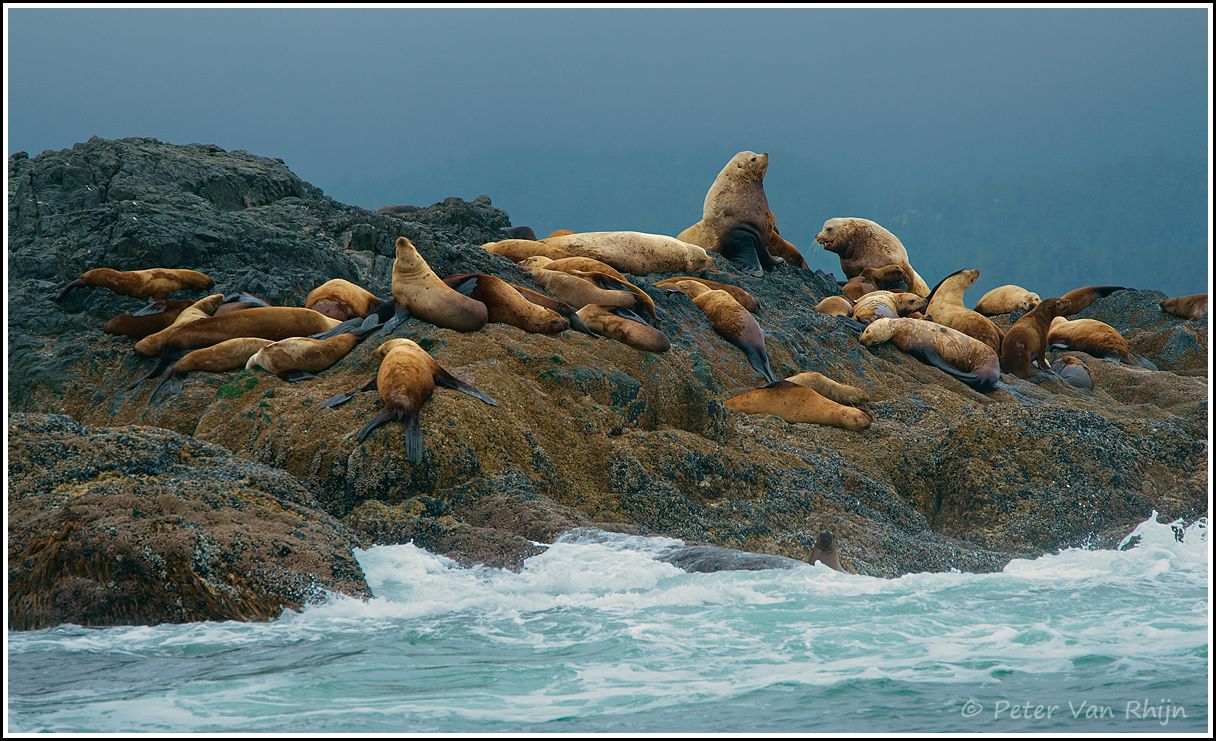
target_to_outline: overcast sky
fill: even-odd
[[[744,148],[771,154],[767,192],[784,234],[807,252],[816,268],[839,269],[812,241],[824,219],[845,214],[882,221],[982,188],[1039,190],[1033,183],[1081,178],[1100,168],[1141,160],[1166,163],[1198,198],[1175,204],[1186,226],[1175,241],[1195,267],[1153,277],[1165,289],[1204,291],[1198,275],[1206,266],[1206,213],[1191,213],[1207,199],[1207,13],[1203,10],[699,10],[10,10],[8,152],[66,148],[89,137],[151,136],[174,143],[204,142],[284,159],[295,172],[336,199],[368,207],[488,194],[518,222],[549,230],[635,229],[673,234],[699,218],[705,192],[728,157]],[[945,244],[910,244],[909,250],[947,271],[962,257]],[[1102,202],[1097,189],[1074,197]],[[938,218],[962,219],[947,208]]]

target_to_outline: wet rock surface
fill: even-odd
[[[1013,557],[1034,556],[1136,524],[1156,509],[1165,517],[1194,517],[1206,512],[1207,326],[1161,313],[1155,291],[1119,291],[1080,314],[1110,323],[1161,370],[1154,373],[1076,354],[1092,369],[1094,391],[1080,391],[1052,381],[1037,385],[1004,375],[1002,389],[984,396],[890,346],[862,347],[853,331],[809,308],[838,289],[834,275],[782,266],[761,278],[747,277],[719,258],[709,278],[742,286],[757,297],[774,372],[783,377],[812,370],[868,391],[875,424],[862,433],[732,414],[721,402],[764,383],[737,349],[724,342],[687,297],[655,287],[663,273],[635,279],[653,298],[673,349],[659,356],[574,332],[542,337],[497,323],[467,335],[409,319],[393,335],[415,339],[446,368],[499,401],[495,408],[439,388],[420,414],[425,447],[421,465],[408,464],[399,424],[384,425],[359,445],[353,434],[381,408],[377,394],[365,392],[343,407],[321,409],[321,400],[364,384],[376,371],[374,336],[317,379],[293,385],[262,373],[192,374],[180,395],[149,405],[150,386],[123,391],[151,365],[124,339],[100,332],[106,319],[143,303],[100,290],[80,291],[60,304],[51,300],[57,288],[89,267],[187,267],[206,271],[223,291],[242,290],[294,306],[323,281],[341,276],[387,296],[395,237],[408,236],[439,275],[481,271],[538,289],[519,267],[479,248],[511,221],[486,198],[368,211],[335,202],[291,174],[282,162],[205,146],[176,146],[143,140],[92,140],[70,150],[10,158],[10,403],[15,411],[61,413],[90,426],[140,425],[166,428],[293,476],[314,492],[325,512],[348,523],[363,544],[413,541],[461,561],[518,568],[537,546],[569,528],[589,525],[806,560],[820,530],[835,532],[845,569],[883,577],[930,569],[995,570]],[[811,264],[836,268],[824,255],[811,255]]]
[[[335,592],[362,597],[371,594],[353,554],[354,534],[320,508],[310,489],[286,473],[242,459],[217,446],[154,427],[85,428],[63,415],[15,414],[9,421],[9,617],[13,629],[32,629],[69,622],[87,625],[144,624],[206,620],[266,620]]]

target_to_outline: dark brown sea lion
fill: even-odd
[[[1031,362],[1036,362],[1041,370],[1047,370],[1050,366],[1046,358],[1047,337],[1052,320],[1058,316],[1065,316],[1074,312],[1070,300],[1061,298],[1050,298],[1040,302],[1036,307],[1021,317],[1006,333],[1002,345],[1000,360],[1001,370],[1015,375],[1020,378],[1029,379],[1031,374]]]
[[[838,546],[834,534],[829,531],[824,531],[819,533],[811,553],[807,560],[811,564],[821,563],[837,571],[844,571],[840,563]]]
[[[226,296],[223,303],[213,312],[212,316],[221,316],[225,314],[249,308],[266,307],[272,305],[264,299],[259,297],[244,293],[236,293]]]
[[[969,336],[945,326],[926,321],[907,318],[882,318],[873,322],[861,333],[860,340],[863,345],[870,346],[890,341],[902,351],[929,365],[936,367],[978,391],[993,391],[1000,378],[1000,365],[997,354],[987,345]]]
[[[165,300],[164,305],[164,312],[138,316],[130,314],[121,314],[110,319],[103,327],[103,331],[107,333],[125,336],[136,340],[140,340],[148,336],[171,326],[183,310],[196,302],[186,299],[183,300]]]
[[[487,308],[489,323],[504,323],[521,329],[526,332],[551,335],[560,333],[570,327],[569,321],[553,310],[537,304],[524,296],[515,286],[497,277],[484,274],[459,274],[443,278],[444,282],[459,292],[485,304]]]
[[[763,387],[749,391],[729,399],[724,404],[727,408],[749,415],[775,415],[790,423],[809,423],[825,425],[856,431],[868,428],[873,423],[873,417],[866,411],[834,402],[811,388],[785,380],[778,380]]]
[[[1090,286],[1072,290],[1060,297],[1061,299],[1068,300],[1072,308],[1062,316],[1070,316],[1080,312],[1099,298],[1105,297],[1119,290],[1126,290],[1121,286]]]

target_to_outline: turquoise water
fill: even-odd
[[[1000,574],[915,574],[889,580],[839,573],[820,566],[781,571],[689,574],[651,558],[674,540],[613,535],[600,542],[557,542],[518,573],[462,568],[410,545],[374,548],[357,554],[378,597],[368,602],[339,598],[266,624],[212,623],[95,629],[71,627],[9,635],[9,719],[11,731],[577,732],[722,731],[1180,732],[1205,730],[1208,723],[1208,550],[1206,522],[1191,525],[1180,543],[1169,525],[1152,519],[1137,528],[1139,546],[1123,551],[1067,551],[1037,559],[1012,561]]]

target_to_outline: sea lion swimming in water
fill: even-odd
[[[363,389],[368,390],[374,385],[384,404],[384,409],[364,426],[356,437],[360,443],[377,427],[389,421],[402,421],[405,425],[405,449],[410,463],[417,465],[422,462],[423,442],[418,416],[421,408],[431,396],[437,386],[453,389],[474,397],[491,406],[497,406],[497,402],[472,385],[461,381],[439,365],[430,354],[410,339],[392,339],[382,344],[376,351],[382,358],[375,380]],[[322,407],[335,406],[352,398],[358,390],[348,394],[335,396],[323,403]]]
[[[844,572],[839,560],[839,549],[834,534],[829,531],[821,531],[807,560],[811,564],[822,563],[834,570]]]
[[[409,315],[437,326],[463,332],[477,331],[488,322],[488,310],[484,304],[454,290],[435,274],[408,238],[399,236],[395,244],[396,253],[392,275],[392,294],[395,304],[395,314],[385,324],[381,334],[389,334]]]
[[[752,315],[726,291],[712,289],[699,283],[690,281],[679,281],[675,285],[688,296],[711,322],[717,334],[741,350],[752,367],[770,383],[778,380],[771,368],[763,331]]]
[[[309,378],[331,367],[343,358],[364,338],[379,326],[376,315],[364,317],[361,325],[323,339],[308,337],[293,337],[271,343],[262,347],[248,359],[244,367],[248,371],[259,367],[292,384]]]
[[[751,415],[775,415],[789,423],[809,423],[825,425],[856,431],[868,428],[873,423],[873,417],[869,412],[832,401],[811,388],[785,380],[779,380],[760,388],[749,391],[726,400],[725,406],[734,411]]]
[[[978,340],[948,327],[930,322],[907,318],[880,318],[869,325],[861,334],[859,340],[863,345],[870,346],[890,341],[899,349],[923,362],[939,369],[978,391],[986,392],[994,390],[1000,378],[1000,363],[997,355],[989,346]]]
[[[966,289],[973,285],[980,275],[979,270],[959,270],[945,278],[931,291],[924,315],[927,320],[952,328],[979,340],[999,354],[1003,335],[999,328],[988,318],[967,308],[963,302],[963,297]]]
[[[516,286],[496,277],[484,274],[459,274],[443,278],[444,282],[459,292],[485,304],[488,312],[488,321],[492,323],[504,323],[521,329],[526,332],[553,335],[570,328],[570,322],[555,311],[531,301],[518,291]]]
[[[380,299],[370,292],[358,285],[344,279],[334,278],[313,289],[306,298],[304,306],[337,320],[341,321],[365,316],[380,305]]]
[[[837,254],[846,278],[857,276],[866,268],[881,268],[893,264],[899,265],[903,272],[910,292],[926,298],[931,290],[909,263],[907,251],[897,237],[879,224],[863,218],[846,217],[828,219],[815,239],[827,250]]]

